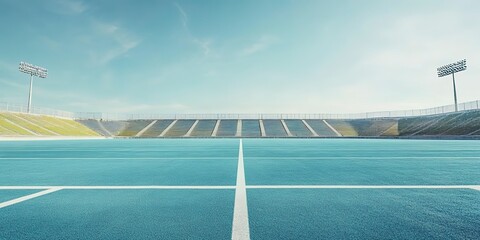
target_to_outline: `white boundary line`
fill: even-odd
[[[124,190],[147,189],[204,189],[206,190],[211,189],[236,189],[236,186],[168,186],[152,185],[150,186],[0,186],[0,190],[18,190],[37,189],[41,190],[42,189],[54,189],[75,190]]]
[[[81,157],[67,157],[49,158],[45,158],[41,157],[43,158],[0,158],[0,162],[2,160],[100,160],[98,159],[105,160],[225,160],[238,159],[235,157],[138,157],[140,158],[134,157],[117,157],[119,158],[111,157],[103,158]]]
[[[480,190],[480,185],[245,185],[245,189],[471,189]],[[147,189],[206,189],[204,190],[213,189],[233,189],[237,190],[238,186],[181,186],[149,185],[141,186],[143,185],[135,186],[136,185],[128,186],[90,186],[85,186],[0,186],[0,190],[32,190],[53,189],[76,190],[124,190]],[[238,182],[238,175],[237,180]]]
[[[249,222],[248,216],[247,197],[246,189],[245,176],[243,156],[243,150],[242,141],[240,138],[239,148],[239,152],[237,174],[237,179],[235,195],[234,212],[232,227],[232,239],[237,240],[246,240],[250,239]]]
[[[21,202],[35,198],[41,196],[57,191],[61,190],[63,188],[55,187],[54,188],[50,188],[46,190],[32,194],[21,197],[15,199],[0,203],[0,208],[2,208],[10,206]]]
[[[470,156],[462,157],[434,156],[430,157],[426,156],[409,156],[401,157],[403,156],[393,157],[380,157],[364,156],[366,157],[358,156],[347,156],[315,157],[302,156],[280,157],[250,156],[249,159],[268,160],[274,159],[297,160],[307,159],[308,160],[329,160],[344,159],[348,160],[353,159],[376,159],[374,160],[391,159],[447,159],[445,160],[454,159],[480,159],[480,157],[476,157]],[[192,157],[103,157],[99,158],[95,157],[55,157],[51,158],[39,157],[30,157],[26,158],[20,157],[0,157],[0,160],[69,160],[73,159],[94,160],[100,159],[111,160],[138,160],[149,159],[156,160],[154,159],[163,160],[175,160],[190,159],[194,160],[199,159],[239,159],[236,157],[227,156],[223,157],[222,156],[216,157],[202,157],[194,156]]]

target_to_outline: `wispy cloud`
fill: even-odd
[[[88,9],[88,7],[83,1],[75,0],[52,0],[50,4],[52,6],[48,7],[49,10],[59,14],[69,15],[80,14],[84,12]]]
[[[174,4],[177,9],[179,13],[181,22],[182,22],[182,26],[188,37],[190,41],[191,42],[199,47],[202,51],[205,56],[209,55],[211,51],[211,40],[207,39],[201,39],[193,35],[190,30],[189,27],[188,23],[189,19],[188,15],[184,9],[176,2]]]
[[[93,26],[94,30],[98,37],[106,39],[114,43],[115,44],[106,49],[97,49],[91,52],[91,54],[95,61],[101,64],[105,64],[115,59],[124,55],[132,49],[138,46],[141,42],[139,38],[134,35],[118,25],[99,21],[94,21]]]
[[[260,37],[260,38],[250,45],[242,49],[239,53],[240,56],[249,56],[266,49],[279,40],[275,37],[270,35],[264,35]]]

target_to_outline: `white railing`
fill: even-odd
[[[57,117],[62,118],[74,119],[76,114],[70,112],[58,110],[53,109],[36,107],[32,107],[30,113],[32,114],[45,115]],[[27,113],[28,113],[28,109],[26,105],[17,104],[2,102],[0,102],[0,111],[6,112]]]
[[[290,114],[286,113],[270,114],[241,114],[225,113],[203,114],[137,114],[115,113],[83,112],[75,113],[74,118],[79,119],[92,119],[115,120],[153,119],[356,119],[379,118],[389,118],[410,117],[419,116],[434,115],[455,112],[455,105],[447,105],[438,107],[423,109],[392,111],[370,112],[364,113],[342,114],[325,114],[321,113],[315,114]],[[458,105],[458,111],[476,110],[480,110],[480,100],[462,103]]]
[[[84,112],[80,112],[76,113],[46,108],[34,107],[30,110],[32,114],[46,115],[64,118],[75,119],[92,119],[115,120],[153,119],[356,119],[379,118],[391,118],[408,117],[434,115],[455,112],[455,105],[445,105],[445,106],[423,109],[392,111],[370,112],[364,113],[342,114],[323,114],[325,113],[297,114],[282,113],[274,114],[271,113],[267,114],[242,114],[226,113],[204,114],[138,114],[116,113]],[[0,102],[0,111],[24,113],[27,113],[27,106],[19,104]],[[480,100],[462,103],[458,105],[458,111],[476,110],[480,110]]]

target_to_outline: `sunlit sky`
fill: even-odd
[[[29,1],[0,0],[0,102],[27,104],[29,76],[18,72],[18,62],[25,61],[48,68],[49,74],[47,79],[35,79],[33,101],[35,106],[78,112],[183,113],[337,113],[425,108],[453,103],[451,77],[437,78],[436,67],[466,58],[468,69],[456,75],[459,102],[480,100],[480,1],[453,0],[449,1],[433,0],[419,1],[370,0],[358,1],[255,0],[135,1],[118,0],[104,1],[56,0]]]

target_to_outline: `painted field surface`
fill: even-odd
[[[129,139],[53,141],[0,141],[0,239],[267,239],[480,239],[480,141],[331,139],[235,139]]]

